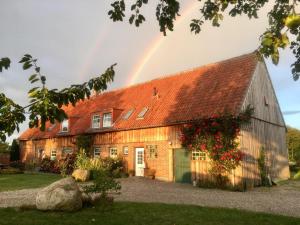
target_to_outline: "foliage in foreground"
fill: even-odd
[[[67,106],[71,103],[74,107],[77,102],[82,101],[91,96],[92,91],[101,92],[107,89],[107,85],[113,81],[115,73],[114,68],[116,64],[111,65],[104,73],[81,84],[75,84],[61,90],[47,88],[46,83],[46,76],[41,71],[41,67],[37,65],[37,59],[26,53],[19,62],[22,64],[23,70],[27,70],[33,67],[33,74],[28,79],[29,82],[35,85],[28,91],[28,95],[30,104],[26,106],[22,106],[15,103],[12,99],[8,98],[5,94],[0,92],[0,140],[5,141],[7,136],[11,135],[15,130],[19,131],[19,124],[26,120],[25,113],[29,113],[29,128],[37,127],[44,131],[46,127],[46,122],[53,124],[57,122],[61,122],[68,117],[64,110],[63,106]],[[9,69],[11,61],[6,57],[1,59],[0,60],[0,73],[4,69]]]
[[[99,224],[112,225],[127,224],[133,225],[137,224],[150,225],[175,225],[173,224],[188,225],[202,224],[209,225],[251,225],[255,224],[264,225],[296,225],[300,223],[300,219],[296,218],[243,211],[230,209],[214,208],[209,208],[196,206],[182,205],[173,205],[153,203],[136,203],[116,202],[110,207],[99,205],[95,207],[85,209],[75,213],[41,212],[34,210],[17,211],[14,209],[0,209],[0,225],[41,225],[54,225],[52,224],[65,225]]]
[[[299,0],[283,0],[279,1],[267,0],[194,0],[195,3],[198,2],[199,11],[197,17],[192,19],[190,25],[190,31],[196,34],[200,33],[205,22],[207,21],[211,22],[212,26],[219,27],[225,15],[232,17],[236,17],[240,15],[247,15],[249,19],[257,19],[259,11],[265,7],[269,2],[272,7],[268,14],[268,26],[265,31],[260,37],[260,45],[258,48],[258,52],[265,57],[270,57],[275,65],[279,63],[279,49],[284,49],[289,47],[297,60],[291,66],[294,80],[298,80],[300,75],[300,27]],[[142,13],[142,9],[148,4],[148,0],[137,0],[132,2],[128,2],[124,0],[114,0],[108,13],[109,17],[114,21],[122,21],[126,17],[125,13],[130,13],[129,19],[129,23],[139,27],[146,19]],[[161,0],[156,3],[155,14],[161,31],[165,36],[167,31],[173,31],[175,21],[180,15],[180,1],[176,0]],[[130,10],[126,10],[126,6],[130,6]]]

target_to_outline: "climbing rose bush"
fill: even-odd
[[[215,175],[220,175],[230,171],[240,165],[240,163],[243,158],[243,154],[238,147],[237,137],[240,135],[240,131],[241,125],[249,122],[253,113],[253,107],[248,106],[245,111],[235,116],[227,113],[222,115],[215,114],[208,118],[199,120],[184,126],[182,130],[181,138],[182,146],[190,150],[199,150],[206,153],[211,160],[211,168],[210,172]]]

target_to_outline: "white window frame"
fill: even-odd
[[[69,121],[70,120],[66,119],[62,121],[61,126],[61,132],[68,132],[69,130]]]
[[[123,155],[127,156],[129,152],[129,147],[127,146],[123,146]]]
[[[206,157],[206,153],[202,151],[198,150],[192,150],[192,160],[196,160],[205,161],[207,156]]]
[[[139,113],[137,117],[137,119],[144,119],[145,116],[149,109],[148,107],[144,107]]]
[[[68,154],[72,154],[73,152],[73,148],[71,147],[66,146],[62,148],[62,156],[64,157]],[[70,151],[70,153],[65,153],[66,149],[68,151]]]
[[[96,128],[96,129],[101,127],[101,116],[98,114],[94,114],[92,117],[92,128]],[[95,117],[98,117],[96,120]]]
[[[118,152],[116,147],[111,147],[110,149],[109,147],[109,152],[110,158],[113,158],[114,159],[118,157]]]
[[[93,157],[96,158],[100,158],[101,154],[101,148],[99,147],[94,147],[93,152]]]
[[[110,112],[108,113],[104,113],[103,116],[103,121],[102,119],[103,123],[103,127],[111,127],[112,125],[112,113]],[[110,116],[110,120],[108,120],[109,116],[108,118],[108,114]]]
[[[51,149],[50,155],[50,159],[53,160],[55,160],[57,156],[57,150],[55,149]]]

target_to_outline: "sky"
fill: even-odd
[[[0,42],[0,57],[9,57],[13,61],[10,69],[0,74],[0,92],[3,92],[18,103],[25,106],[28,102],[27,92],[31,87],[27,77],[31,76],[31,71],[23,71],[21,65],[17,63],[24,54],[28,53],[37,58],[42,72],[47,78],[47,83],[50,88],[63,88],[73,84],[81,83],[100,74],[113,63],[117,63],[115,81],[107,88],[110,90],[127,86],[152,79],[247,53],[253,52],[259,46],[259,36],[264,32],[267,25],[267,12],[271,5],[267,5],[259,14],[259,20],[250,20],[244,16],[233,18],[225,16],[219,28],[212,27],[208,21],[204,26],[202,32],[197,35],[191,34],[189,27],[190,20],[199,16],[200,3],[195,0],[180,1],[181,5],[180,16],[176,21],[174,31],[168,32],[166,36],[159,32],[159,27],[155,17],[155,0],[147,6],[141,10],[146,18],[146,22],[138,28],[129,24],[127,16],[124,22],[112,22],[107,15],[111,1],[91,0],[87,1],[83,0],[0,0],[0,25],[1,29]],[[300,95],[299,82],[293,81],[290,66],[294,59],[289,50],[281,51],[280,64],[276,66],[266,59],[267,65],[286,124],[300,129],[300,114],[288,114],[285,112],[300,111],[300,102],[297,97]],[[21,127],[21,132],[29,126],[25,122]],[[8,141],[19,136],[16,132]]]

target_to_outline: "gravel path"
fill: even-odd
[[[152,202],[170,203],[179,204],[190,204],[203,206],[233,208],[242,209],[245,210],[300,217],[300,182],[290,181],[285,184],[271,188],[255,188],[254,190],[246,192],[233,192],[214,189],[205,189],[193,187],[187,184],[170,183],[134,177],[134,178],[121,179],[122,187],[121,194],[115,196],[116,201]],[[16,207],[22,205],[34,205],[36,193],[41,189],[27,189],[25,190],[6,192],[0,192],[0,207]]]

